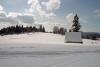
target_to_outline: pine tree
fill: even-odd
[[[79,22],[79,16],[78,18],[77,13],[74,17],[73,23],[72,27],[71,32],[79,32],[79,31],[81,27],[80,23]]]
[[[42,32],[42,25],[40,25],[39,32]]]
[[[45,29],[43,25],[42,32],[45,32]]]

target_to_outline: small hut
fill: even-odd
[[[65,43],[82,43],[82,39],[81,32],[66,32],[65,37]]]

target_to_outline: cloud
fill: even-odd
[[[66,17],[66,18],[68,22],[72,22],[74,17],[74,14],[73,13],[69,13]]]
[[[8,27],[9,26],[18,24],[18,22],[16,18],[7,17],[5,14],[1,13],[0,14],[0,29],[2,29],[4,27]]]
[[[36,15],[42,16],[46,15],[46,12],[42,9],[42,5],[41,7],[39,0],[28,0],[28,5],[30,5],[30,7],[27,11],[35,14]]]
[[[98,9],[93,12],[95,13],[97,17],[100,17],[100,9]]]
[[[1,25],[0,29],[4,27],[5,25],[5,27],[18,24],[21,25],[26,25],[24,26],[31,25],[34,23],[34,18],[32,14],[28,13],[24,13],[14,12],[9,12],[7,15],[7,13],[3,11],[4,12],[0,12],[0,25]]]
[[[2,5],[0,5],[0,17],[4,17],[6,15],[6,11],[5,13],[4,9]]]
[[[18,23],[18,22],[15,18],[7,17],[2,17],[4,18],[0,18],[0,22],[5,22],[13,24]]]
[[[88,18],[87,20],[83,18],[78,19],[80,20],[80,23],[88,23],[88,20],[87,22]]]
[[[66,16],[67,24],[67,29],[69,30],[71,27],[73,23],[74,15],[76,14],[70,13]]]
[[[0,4],[0,11],[3,11],[3,8]]]
[[[31,8],[27,9],[27,12],[32,13],[34,16],[35,23],[39,24],[39,23],[44,25],[46,28],[46,29],[50,31],[51,29],[52,31],[53,25],[52,24],[54,23],[59,23],[57,18],[55,17],[57,17],[55,13],[57,9],[58,10],[60,8],[60,4],[61,4],[60,0],[28,0],[28,2],[27,2],[30,7]],[[51,24],[49,23],[53,23]],[[56,21],[55,22],[55,20],[56,20]]]
[[[3,9],[3,6],[0,5],[0,22],[7,22],[12,24],[16,23],[17,25],[20,19],[20,22],[27,23],[33,23],[34,22],[33,15],[32,14],[23,12],[24,13],[16,12],[10,12],[6,13]]]
[[[0,25],[2,25],[0,28],[4,26],[11,25],[9,24],[17,23],[17,21],[16,20],[9,17],[7,17],[7,14],[4,10],[3,6],[0,5]]]
[[[14,20],[10,18],[7,17],[7,13],[3,10],[3,6],[0,5],[0,23],[5,22],[10,22],[8,23],[14,22]]]
[[[24,12],[20,13],[22,12],[8,12],[8,13],[4,11],[3,6],[0,5],[0,27],[1,25],[0,29],[5,26],[5,27],[18,24],[21,25],[19,24],[27,26],[28,25],[32,25],[34,22],[34,18],[32,13]]]
[[[6,13],[2,11],[1,13],[0,11],[0,17],[6,17]]]
[[[10,16],[8,18],[8,14],[4,11],[3,11],[1,12],[0,13],[0,23],[4,23],[5,24],[6,23],[13,24],[17,23],[16,24],[18,23],[17,19]]]
[[[40,10],[42,10],[42,8],[39,2],[39,0],[28,0],[27,4],[28,2],[28,5],[30,5],[29,11],[35,13]]]
[[[60,4],[61,4],[60,0],[50,0],[47,2],[42,2],[42,3],[46,8],[47,11],[54,11],[60,8]]]
[[[27,0],[27,3],[29,8],[26,8],[25,11],[22,12],[18,11],[20,12],[17,11],[13,12],[15,11],[10,11],[8,12],[4,11],[3,5],[2,7],[0,4],[0,24],[3,24],[3,26],[6,26],[6,24],[9,25],[24,24],[22,25],[31,25],[36,22],[40,23],[47,22],[51,23],[52,21],[54,23],[59,22],[56,17],[57,17],[55,13],[57,9],[58,10],[59,9],[61,4],[60,0]],[[13,3],[20,2],[20,0],[18,0],[14,1],[10,0],[13,1],[10,3],[12,3],[15,2]],[[10,2],[11,1],[7,1],[8,5]],[[15,8],[15,5],[14,6]],[[55,20],[52,20],[53,19]]]
[[[9,12],[7,16],[8,17],[16,17],[20,15],[22,15],[22,13],[16,12]]]
[[[55,10],[58,10],[60,6],[60,2],[61,4],[60,0],[40,0],[42,1],[38,0],[28,0],[27,4],[28,3],[29,6],[30,4],[30,9],[29,7],[28,11],[33,13],[37,16],[41,16],[47,18],[54,16],[57,16],[55,14]]]
[[[33,16],[32,16],[22,15],[24,16],[19,16],[17,17],[19,21],[23,22],[24,23],[34,23],[34,19]]]
[[[98,9],[93,12],[97,13],[100,13],[100,10]]]

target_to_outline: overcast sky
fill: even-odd
[[[33,25],[34,23],[43,24],[49,28],[53,27],[51,26],[58,24],[56,25],[66,26],[66,28],[69,28],[72,22],[73,18],[73,16],[77,13],[80,19],[80,22],[82,26],[82,31],[95,32],[100,32],[100,0],[0,0],[0,30],[2,27],[6,27],[12,25],[21,24],[26,26],[29,25]]]

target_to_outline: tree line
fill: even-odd
[[[0,35],[3,36],[3,35],[16,34],[26,33],[35,32],[45,32],[46,34],[45,27],[43,25],[39,25],[38,29],[36,26],[29,26],[25,27],[22,25],[17,25],[15,26],[11,26],[4,28],[3,27],[0,31]],[[62,27],[59,28],[59,26],[54,26],[53,28],[53,32],[50,33],[58,34],[65,35],[65,32],[68,30]]]
[[[10,26],[6,28],[2,28],[0,31],[0,35],[4,36],[2,35],[15,34],[25,33],[34,32],[45,32],[45,30],[44,26],[40,25],[38,29],[36,26],[31,27],[33,26],[31,26],[27,27],[29,26],[25,27],[22,25],[23,26],[17,25],[15,26]]]
[[[58,28],[60,27],[57,26],[54,26],[53,28],[53,32],[54,34],[58,34],[65,35],[65,32],[67,32],[67,29],[63,27]]]

